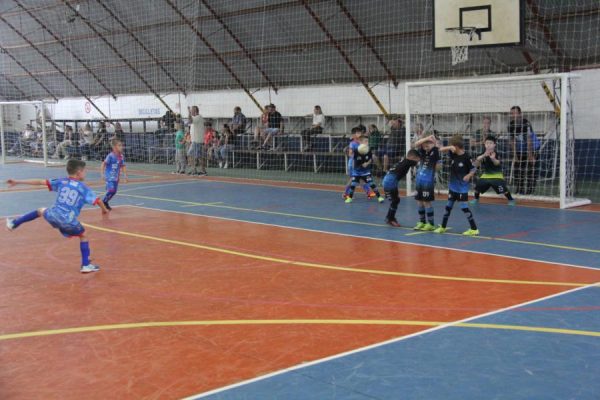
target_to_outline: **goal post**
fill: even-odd
[[[584,160],[575,152],[575,132],[573,120],[573,99],[571,95],[571,80],[576,76],[569,73],[546,74],[429,81],[405,82],[405,109],[406,149],[411,147],[416,134],[435,134],[441,142],[446,143],[454,134],[460,134],[465,141],[465,148],[474,156],[483,150],[486,129],[482,129],[484,120],[498,141],[497,151],[503,163],[503,173],[511,190],[517,199],[559,202],[561,209],[589,204],[590,200],[577,197],[577,168],[590,160]],[[510,108],[520,106],[523,118],[529,121],[524,143],[528,143],[529,148],[521,147],[514,132],[509,132]],[[442,192],[447,189],[448,167],[444,166],[438,174],[438,185],[435,191]],[[414,190],[413,177],[408,176],[406,182],[407,194]],[[534,154],[533,160],[523,155]]]
[[[0,101],[0,160],[2,164],[18,162],[30,162],[39,163],[48,166],[61,163],[51,159],[62,138],[62,132],[58,132],[54,119],[55,102],[51,101],[40,100],[38,101]]]

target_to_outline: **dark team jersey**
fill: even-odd
[[[438,147],[434,147],[428,151],[426,151],[422,148],[418,149],[421,159],[418,168],[416,176],[416,184],[424,186],[434,186],[435,182],[436,170],[436,166],[440,161],[440,155]]]
[[[520,153],[527,152],[528,143],[529,137],[529,133],[531,130],[531,124],[527,119],[523,118],[518,118],[518,119],[510,121],[508,127],[508,133],[516,139],[516,151]]]
[[[495,166],[492,160],[489,156],[485,156],[481,162],[481,170],[482,172],[480,177],[484,179],[502,179],[504,178],[501,164]],[[494,152],[495,158],[500,161],[498,154]]]
[[[405,176],[406,176],[409,171],[413,166],[417,165],[417,162],[406,158],[405,158],[396,164],[394,168],[389,171],[389,172],[394,174],[399,179],[400,179]]]
[[[473,164],[472,164],[470,155],[466,152],[460,155],[451,152],[450,155],[451,162],[450,169],[449,189],[454,192],[461,193],[468,192],[469,186],[469,182],[464,182],[464,177],[470,173],[474,168]]]
[[[354,162],[353,175],[358,176],[362,176],[370,174],[371,172],[372,163],[367,166],[368,167],[363,167],[362,164],[366,163],[372,160],[373,155],[371,150],[365,155],[359,153],[357,149],[354,152]]]

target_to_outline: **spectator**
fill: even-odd
[[[211,120],[204,122],[205,131],[204,132],[204,141],[203,168],[206,168],[208,161],[213,159],[213,156],[217,147],[218,138],[217,137],[217,132],[213,129]]]
[[[262,145],[262,148],[266,148],[271,138],[278,135],[283,134],[284,128],[283,118],[281,114],[276,110],[276,106],[270,103],[269,107],[268,122],[268,126],[265,131],[266,133],[266,137]],[[275,146],[272,146],[270,150],[275,150]]]
[[[87,123],[82,130],[81,133],[80,151],[82,155],[82,160],[86,161],[91,155],[91,149],[95,142],[94,134],[91,127],[89,123]]]
[[[176,115],[170,110],[167,110],[166,112],[161,119],[162,124],[161,127],[164,127],[168,132],[169,133],[174,131],[175,130],[174,125],[177,119]]]
[[[313,112],[312,117],[312,124],[310,128],[306,129],[301,132],[303,144],[303,151],[307,151],[311,150],[312,146],[312,137],[319,134],[323,133],[323,128],[325,124],[325,117],[320,106],[316,105]]]
[[[228,168],[228,159],[229,149],[231,145],[234,135],[233,133],[227,124],[224,124],[223,130],[220,135],[216,155],[219,162],[219,168]]]
[[[474,154],[480,154],[485,151],[484,144],[486,137],[491,136],[496,136],[495,132],[491,130],[491,118],[488,116],[484,116],[482,122],[482,128],[475,131],[475,135],[470,142],[471,152]]]
[[[9,154],[13,154],[20,150],[20,153],[23,153],[25,148],[31,148],[31,144],[36,140],[36,135],[32,126],[27,124],[21,135],[15,142],[11,148],[8,151]]]
[[[382,157],[385,152],[382,145],[382,140],[383,136],[375,124],[369,125],[367,135],[369,139],[369,146],[373,154],[373,160],[378,169],[381,170],[382,166],[380,157]]]
[[[240,107],[236,106],[234,109],[234,114],[230,123],[230,130],[236,135],[245,133],[246,129],[247,120]]]
[[[173,125],[176,130],[175,138],[175,142],[176,156],[175,155],[176,163],[176,169],[175,173],[180,174],[185,174],[187,164],[185,146],[186,139],[185,134],[180,123],[178,121]]]
[[[114,125],[114,131],[113,135],[110,139],[112,142],[112,139],[116,139],[122,142],[125,148],[124,136],[124,132],[120,123],[121,122],[115,122]]]
[[[514,170],[515,192],[519,194],[531,194],[534,192],[537,178],[536,173],[536,166],[537,152],[540,146],[539,140],[533,130],[529,121],[523,117],[520,106],[513,106],[510,110],[510,121],[508,127],[508,132],[511,138],[511,144],[514,160]]]
[[[191,143],[189,149],[188,155],[191,156],[191,165],[193,169],[187,173],[190,175],[206,175],[205,160],[203,156],[204,130],[204,121],[201,115],[200,116],[198,106],[188,107],[190,130],[190,137]],[[198,171],[198,167],[200,167],[200,171]]]
[[[266,105],[260,119],[260,123],[258,125],[255,130],[253,143],[256,148],[260,148],[260,143],[262,143],[266,133],[266,129],[268,128],[268,124],[270,109],[271,105]]]
[[[65,131],[63,141],[56,146],[56,150],[52,158],[60,159],[58,158],[69,158],[69,155],[67,151],[67,147],[75,146],[75,139],[73,129],[70,125],[65,125]]]
[[[103,157],[103,154],[108,153],[110,149],[110,144],[108,138],[108,133],[105,121],[101,121],[100,123],[94,139],[94,143],[92,144],[91,149],[92,155],[100,155],[100,157]]]
[[[401,117],[397,117],[389,120],[390,131],[383,155],[383,167],[384,171],[388,171],[390,165],[390,161],[394,161],[398,156],[405,153],[404,146],[405,148],[406,131],[403,125],[403,121]]]

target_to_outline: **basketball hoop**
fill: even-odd
[[[469,45],[475,34],[481,41],[481,32],[478,28],[474,27],[454,27],[452,28],[447,28],[445,31],[453,34],[455,38],[454,44],[451,48],[452,58],[452,66],[468,61],[468,51]]]

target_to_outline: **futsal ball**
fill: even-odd
[[[362,155],[366,155],[370,150],[369,146],[366,144],[360,144],[357,149],[358,153],[359,153]]]

